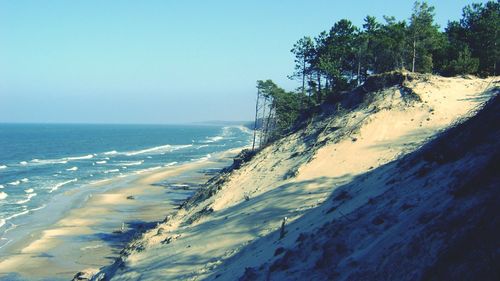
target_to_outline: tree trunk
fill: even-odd
[[[413,50],[412,67],[412,72],[415,72],[415,68],[416,56],[416,35],[414,35],[413,42]]]
[[[320,104],[322,101],[321,83],[321,76],[318,72],[317,76],[318,92],[318,100]]]
[[[252,150],[252,151],[255,150],[255,146],[256,136],[258,120],[258,110],[260,94],[260,91],[258,91],[257,94],[256,106],[255,113],[254,131],[253,137]]]
[[[263,143],[265,144],[267,143],[269,139],[270,127],[270,122],[273,117],[274,103],[275,102],[273,102],[270,108],[266,122],[264,137]]]
[[[262,121],[262,125],[261,132],[259,140],[259,146],[262,147],[263,141],[263,133],[265,129],[264,127],[264,123],[266,115],[266,110],[267,98],[264,98],[263,110]]]
[[[306,69],[305,67],[306,63],[305,59],[304,57],[303,63],[302,80],[302,94],[305,95],[305,83]]]
[[[361,66],[361,61],[360,56],[361,56],[359,52],[358,54],[358,60],[357,75],[357,85],[359,86],[361,82],[360,80]]]

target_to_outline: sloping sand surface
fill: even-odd
[[[113,280],[201,280],[206,278],[218,280],[236,280],[243,275],[246,267],[257,266],[273,258],[278,247],[292,247],[300,231],[310,231],[309,227],[318,227],[322,219],[307,214],[322,204],[338,186],[347,184],[360,175],[376,169],[378,177],[372,177],[369,184],[378,185],[384,181],[384,173],[394,168],[389,163],[401,156],[416,150],[439,132],[467,117],[473,115],[480,105],[489,98],[488,89],[493,86],[492,79],[464,78],[449,78],[422,76],[400,85],[391,86],[365,95],[360,106],[344,110],[340,108],[335,109],[336,114],[319,117],[308,126],[263,149],[252,160],[223,178],[222,182],[213,185],[205,200],[189,204],[172,218],[147,232],[128,247],[121,259],[115,265],[104,269],[101,274],[105,274]],[[378,194],[383,190],[374,190],[356,199],[347,207],[338,212],[337,216],[342,217],[366,202],[368,196]],[[286,224],[297,228],[286,230],[287,236],[280,240],[280,227],[286,217]],[[413,93],[407,93],[402,89],[411,89]],[[300,223],[292,223],[300,218]]]

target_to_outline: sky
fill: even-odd
[[[277,0],[273,1],[259,0],[246,1],[224,0],[174,0],[117,1],[0,0],[0,122],[47,123],[147,123],[151,124],[180,123],[215,120],[251,120],[253,116],[257,79],[271,79],[289,91],[298,87],[298,83],[287,78],[293,71],[293,57],[290,50],[295,41],[304,36],[315,36],[324,30],[329,30],[336,21],[345,17],[360,27],[366,15],[372,15],[382,20],[382,15],[391,15],[399,19],[408,19],[414,1],[406,0],[352,0],[348,1],[326,0]],[[448,20],[460,19],[462,7],[473,2],[462,0],[434,0],[427,2],[436,7],[436,22],[444,28]]]

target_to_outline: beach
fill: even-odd
[[[232,159],[242,148],[237,148],[214,154],[211,158],[144,172],[140,174],[114,178],[86,187],[86,192],[74,197],[72,207],[68,210],[53,224],[30,228],[23,238],[5,247],[0,262],[0,280],[38,280],[50,277],[50,280],[67,280],[72,278],[76,272],[89,268],[99,268],[113,263],[125,244],[142,232],[153,227],[164,219],[166,215],[174,213],[177,207],[201,185],[207,181],[218,170],[232,163]],[[69,197],[73,191],[67,191]]]

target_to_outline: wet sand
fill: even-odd
[[[153,227],[167,215],[173,213],[180,203],[213,175],[215,171],[230,164],[233,158],[241,149],[235,149],[214,155],[208,160],[164,168],[137,175],[113,179],[103,183],[86,187],[94,191],[85,197],[74,202],[75,208],[70,209],[64,216],[53,225],[42,227],[31,233],[27,233],[26,237],[8,246],[0,258],[0,280],[70,280],[76,272],[89,268],[99,268],[112,263],[126,243],[144,231]]]

